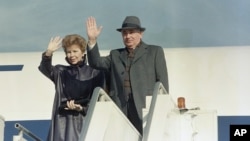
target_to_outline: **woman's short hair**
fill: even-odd
[[[72,35],[67,35],[63,38],[62,42],[62,46],[64,50],[65,53],[68,46],[69,47],[73,45],[79,45],[80,49],[83,53],[85,52],[87,43],[85,39],[86,38],[84,38],[81,36],[77,34],[70,34]]]

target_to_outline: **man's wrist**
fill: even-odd
[[[89,39],[88,42],[88,46],[92,48],[92,46],[93,48],[96,43],[97,42],[96,39]]]

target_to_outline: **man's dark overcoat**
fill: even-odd
[[[165,57],[164,52],[162,47],[153,45],[148,45],[143,42],[141,42],[135,55],[130,69],[130,78],[133,96],[135,104],[139,116],[142,120],[142,108],[145,108],[145,102],[146,97],[153,94],[154,87],[156,82],[161,82],[168,92],[168,75]],[[99,51],[97,42],[94,47],[90,50],[88,46],[88,53],[87,51],[89,65],[94,68],[107,70],[110,74],[110,87],[109,94],[116,104],[122,109],[126,106],[126,102],[124,94],[124,75],[126,66],[127,58],[127,52],[125,48],[111,50],[109,55],[101,58]]]

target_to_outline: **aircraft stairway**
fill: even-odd
[[[99,87],[95,88],[92,98],[90,102],[88,111],[80,137],[79,141],[157,141],[218,141],[217,128],[217,115],[216,110],[200,110],[199,108],[182,110],[178,109],[177,105],[170,94],[169,95],[163,86],[159,81],[155,85],[153,96],[148,96],[146,99],[146,107],[142,109],[143,115],[143,137],[140,134],[118,107],[116,105],[104,90]],[[15,124],[16,128],[20,131],[18,136],[13,136],[13,141],[27,141],[21,137],[23,133],[27,134],[35,140],[40,141],[40,139],[34,135],[20,124]]]
[[[91,100],[89,106],[88,113],[86,117],[85,125],[83,129],[80,137],[80,141],[157,141],[204,141],[217,141],[217,115],[215,110],[200,110],[199,108],[195,109],[186,109],[184,112],[177,108],[177,105],[172,98],[167,92],[161,83],[157,82],[155,85],[154,92],[153,96],[148,96],[146,102],[146,106],[143,110],[143,135],[142,137],[135,128],[106,93],[103,89],[99,88],[99,87],[95,89]]]

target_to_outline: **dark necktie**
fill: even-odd
[[[133,59],[134,58],[134,54],[135,50],[131,48],[127,49],[128,51],[128,58]]]

